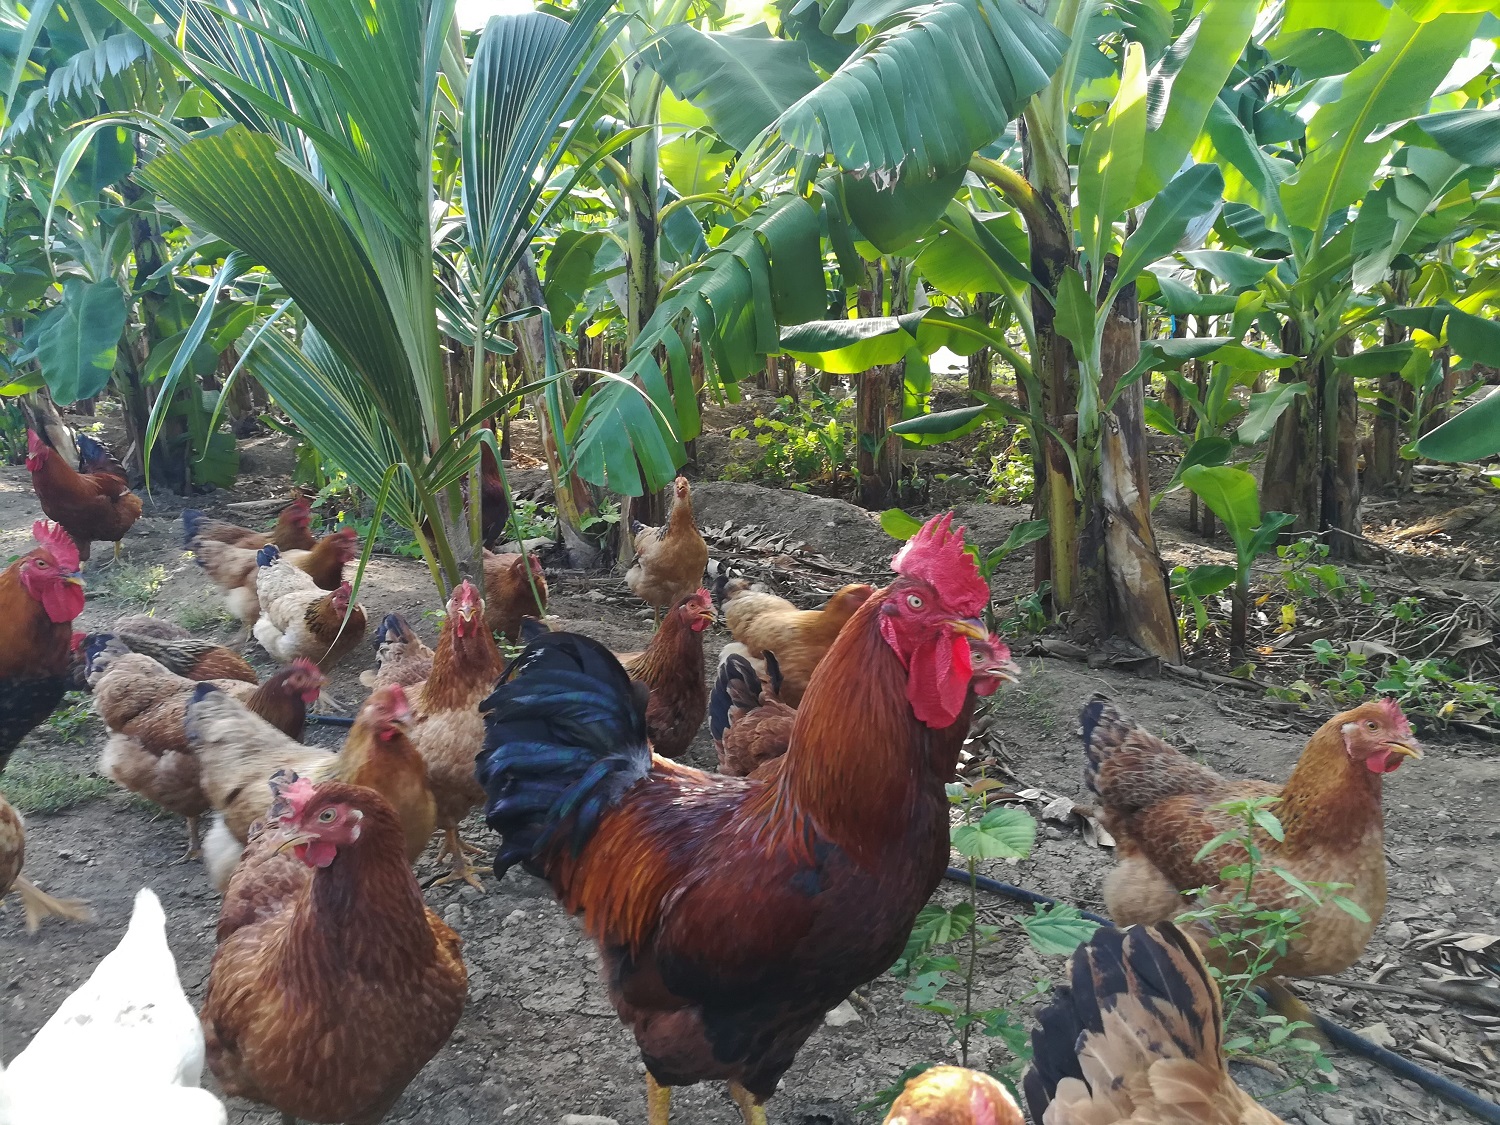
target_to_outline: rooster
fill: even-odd
[[[62,527],[76,544],[80,563],[88,562],[93,541],[114,542],[114,558],[120,558],[122,539],[142,514],[142,501],[131,491],[125,476],[108,469],[85,473],[77,472],[33,431],[28,431],[28,454],[25,465],[32,475],[33,487],[44,513]]]
[[[696,525],[689,482],[679,475],[673,483],[674,497],[668,523],[662,527],[649,527],[633,520],[631,525],[636,561],[626,574],[626,582],[633,593],[653,607],[653,623],[657,622],[661,610],[673,606],[700,586],[708,563],[708,548]]]
[[[187,543],[196,561],[210,580],[225,596],[226,608],[243,623],[246,636],[259,619],[261,608],[256,586],[261,548],[232,546],[214,539],[196,538]],[[311,550],[282,550],[273,543],[265,546],[275,549],[285,562],[307,574],[318,589],[334,591],[343,583],[344,567],[360,554],[357,533],[351,528],[346,528],[320,538]]]
[[[743,579],[729,579],[724,586],[720,605],[724,621],[735,641],[743,645],[751,658],[761,659],[768,650],[777,654],[782,681],[777,697],[792,708],[798,706],[815,669],[843,627],[873,591],[867,584],[850,584],[837,591],[817,610],[800,610],[779,596],[749,586]]]
[[[0,571],[0,773],[21,740],[53,711],[74,682],[74,634],[71,623],[83,610],[85,601],[77,548],[64,530],[56,524],[40,520],[33,523],[32,534],[39,546]]]
[[[1233,1082],[1223,1058],[1221,997],[1211,974],[1191,941],[1171,923],[1122,929],[1103,928],[1072,956],[1071,985],[1059,985],[1032,1033],[1033,1062],[1024,1079],[1024,1092],[1033,1120],[1039,1125],[1283,1125],[1280,1119],[1256,1103]]]
[[[484,792],[475,776],[475,756],[486,735],[478,705],[491,692],[505,664],[484,617],[484,604],[473,584],[466,580],[457,587],[449,601],[429,678],[413,689],[415,721],[412,740],[426,762],[437,807],[437,825],[445,837],[437,861],[451,861],[451,871],[432,885],[441,885],[460,880],[482,891],[483,886],[467,857],[479,850],[460,839],[459,826],[472,809],[484,802]]]
[[[186,722],[189,742],[199,761],[202,789],[217,814],[204,842],[204,854],[211,881],[221,890],[226,886],[256,821],[264,815],[269,801],[265,781],[279,770],[291,770],[315,780],[338,780],[376,790],[397,811],[405,836],[408,859],[413,862],[422,854],[434,830],[435,806],[425,764],[410,741],[412,713],[404,690],[398,684],[379,689],[362,706],[339,753],[294,742],[226,695],[207,684],[197,686],[189,703]]]
[[[655,752],[669,758],[678,758],[687,750],[705,717],[708,695],[703,672],[705,631],[716,620],[707,589],[701,589],[678,602],[666,615],[644,652],[618,656],[628,675],[651,692],[646,712],[648,736]]]
[[[330,592],[320,587],[314,577],[281,557],[278,547],[269,545],[258,550],[255,590],[260,612],[253,626],[254,637],[269,654],[284,663],[300,657],[310,660],[326,672],[361,641],[366,631],[366,611],[361,604],[351,606],[352,588],[346,580]]]
[[[539,617],[545,614],[548,594],[546,579],[539,559],[533,554],[497,554],[485,550],[483,557],[483,577],[485,596],[485,621],[488,627],[508,643],[514,644],[519,639],[522,619],[528,617]]]
[[[411,1080],[448,1040],[463,1011],[468,982],[458,935],[427,908],[406,858],[402,826],[394,809],[375,791],[334,781],[319,785],[285,772],[271,779],[272,821],[252,841],[225,894],[202,1012],[208,1063],[226,1094],[267,1104],[291,1119],[370,1125],[382,1121]]]
[[[90,647],[89,680],[97,710],[110,735],[99,760],[99,771],[127,789],[187,819],[189,839],[185,860],[199,855],[198,819],[213,807],[201,784],[200,767],[186,732],[186,711],[198,682],[171,672],[146,655],[125,651],[116,639],[99,648]],[[298,661],[272,675],[263,686],[225,679],[207,681],[244,704],[248,709],[292,739],[302,737],[307,706],[318,699],[325,677],[307,661]]]
[[[798,710],[781,701],[782,684],[779,663],[774,653],[767,650],[762,661],[758,662],[749,657],[743,646],[736,642],[724,647],[714,689],[710,695],[709,718],[720,772],[732,776],[756,776],[757,770],[786,753]],[[1013,666],[1009,647],[999,637],[990,637],[986,642],[974,641],[971,646],[975,678],[996,677],[1003,681],[1011,678]],[[767,677],[762,679],[755,665],[760,663]]]
[[[1374,701],[1335,716],[1314,733],[1286,784],[1227,780],[1139,727],[1100,697],[1082,709],[1086,783],[1098,800],[1103,825],[1117,840],[1117,865],[1105,880],[1104,895],[1110,914],[1121,925],[1169,920],[1192,906],[1186,892],[1199,887],[1221,887],[1220,868],[1249,861],[1243,847],[1231,844],[1201,857],[1200,850],[1221,833],[1242,826],[1219,806],[1226,801],[1264,796],[1279,798],[1273,810],[1284,826],[1284,839],[1257,839],[1266,868],[1282,868],[1304,883],[1345,883],[1341,892],[1368,916],[1359,919],[1330,900],[1313,907],[1272,870],[1262,871],[1254,884],[1254,900],[1263,910],[1300,909],[1307,925],[1270,969],[1271,976],[1336,975],[1360,957],[1387,902],[1381,798],[1383,778],[1406,760],[1423,756],[1406,719],[1393,700]]]
[[[317,543],[310,530],[311,502],[298,491],[290,502],[279,514],[271,532],[263,533],[226,521],[210,519],[201,511],[189,509],[183,511],[184,547],[192,550],[195,542],[214,541],[232,547],[255,550],[272,543],[284,550],[311,550]]]
[[[599,945],[616,1013],[634,1032],[646,1067],[649,1121],[666,1125],[672,1086],[726,1079],[747,1123],[765,1125],[765,1102],[827,1011],[893,964],[906,945],[915,917],[941,880],[950,855],[946,783],[952,780],[976,696],[998,688],[1001,676],[974,680],[970,644],[989,637],[979,617],[989,591],[948,515],[932,519],[894,558],[895,582],[872,595],[843,629],[808,687],[786,754],[756,778],[733,780],[652,756],[646,737],[645,702],[613,655],[593,640],[565,633],[550,634],[529,645],[485,705],[487,729],[478,772],[488,794],[487,821],[502,837],[497,874],[519,862],[546,880]]]

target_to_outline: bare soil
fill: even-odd
[[[471,975],[468,1007],[456,1035],[410,1087],[389,1120],[434,1125],[556,1121],[568,1114],[595,1114],[633,1125],[645,1122],[642,1071],[632,1040],[608,1006],[592,946],[539,882],[515,870],[481,895],[468,887],[431,889],[427,901],[463,935]],[[184,824],[121,791],[28,820],[27,874],[51,892],[91,900],[97,919],[92,925],[50,924],[28,936],[17,908],[0,912],[0,1058],[10,1059],[120,938],[137,888],[148,884],[161,896],[184,987],[200,1000],[213,950],[218,901],[199,863],[177,864],[185,842]],[[1395,965],[1382,982],[1412,990],[1424,976],[1412,938],[1436,930],[1500,933],[1500,759],[1488,742],[1433,740],[1429,757],[1390,778],[1386,800],[1391,896],[1375,941],[1349,979],[1364,981],[1381,966]],[[1239,693],[1032,657],[1023,683],[997,697],[991,736],[1017,787],[1074,798],[1081,790],[1076,711],[1093,691],[1106,691],[1151,727],[1228,774],[1284,779],[1323,711],[1300,715],[1271,710]],[[903,984],[885,976],[869,990],[873,1013],[814,1035],[769,1108],[775,1125],[831,1125],[879,1119],[855,1108],[915,1061],[952,1061],[955,1052],[937,1018],[902,1001]],[[761,552],[714,549],[714,556],[770,576],[799,575],[783,588],[807,601],[850,580],[883,574],[892,547],[870,515],[839,501],[740,484],[705,483],[696,491],[705,528],[756,526],[784,543]],[[1496,1021],[1436,1002],[1315,984],[1301,989],[1313,1007],[1356,1029],[1384,1023],[1397,1050],[1410,1055],[1420,1038],[1474,1064],[1470,1071],[1411,1056],[1492,1096],[1498,1088]],[[1328,1125],[1461,1121],[1464,1114],[1364,1060],[1333,1052],[1342,1086],[1333,1095],[1282,1094],[1268,1101],[1288,1121]],[[174,620],[213,608],[217,597],[179,544],[181,498],[158,492],[127,541],[128,568],[161,566],[163,580],[145,608]],[[1097,910],[1109,853],[1084,842],[1076,829],[1045,825],[1027,862],[987,864],[987,874]],[[651,623],[619,577],[554,572],[551,611],[566,624],[623,650],[644,646]],[[982,906],[1010,934],[981,954],[978,1003],[986,1007],[1025,995],[1038,979],[1058,978],[1062,963],[1032,954],[1014,920],[1024,908],[998,897]],[[393,609],[407,614],[430,639],[435,598],[425,569],[408,560],[379,556],[360,593],[374,620]],[[285,489],[290,463],[279,438],[246,442],[247,469],[238,489],[189,501],[224,515],[226,502],[274,496]],[[39,509],[24,469],[0,466],[0,558],[23,549]],[[44,725],[22,747],[29,760],[61,763],[83,776],[93,772],[104,734],[94,718],[70,742]],[[678,1092],[676,1120],[728,1125],[739,1116],[722,1088],[708,1085]],[[96,575],[81,627],[95,630],[144,607],[113,595],[108,571]],[[974,505],[961,511],[981,542],[996,543],[1027,511]],[[1192,557],[1216,550],[1182,540],[1179,499],[1170,497],[1162,516],[1170,556]],[[360,658],[334,670],[331,693],[350,708],[359,699]],[[1023,589],[1030,564],[1016,559],[996,582],[1002,603]],[[274,1113],[235,1101],[231,1122],[275,1125]],[[1240,1079],[1263,1095],[1278,1088],[1273,1076],[1247,1068]],[[980,1040],[973,1065],[1006,1061],[998,1041]],[[493,840],[476,815],[466,834],[476,841]],[[341,732],[313,726],[311,739],[331,745]],[[701,765],[711,760],[705,731],[692,751]],[[264,668],[270,663],[252,643],[248,654]],[[429,851],[418,876],[436,875]],[[961,891],[947,883],[939,894],[949,902]],[[727,635],[710,638],[710,662]],[[227,641],[233,631],[226,621],[213,634]],[[834,565],[820,571],[808,554]]]

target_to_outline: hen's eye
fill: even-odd
[[[909,594],[906,599],[909,607],[915,610],[921,609],[924,604],[923,600],[918,594]]]
[[[1379,729],[1379,724],[1373,720],[1371,721],[1367,721],[1366,725],[1369,730],[1373,731]]]
[[[336,812],[333,808],[323,809],[318,818],[321,823],[330,823],[336,818]]]

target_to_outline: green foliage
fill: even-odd
[[[1315,1040],[1295,1033],[1311,1028],[1267,1011],[1265,1002],[1254,989],[1305,930],[1312,912],[1327,901],[1357,920],[1370,921],[1361,906],[1338,893],[1346,884],[1306,882],[1266,857],[1265,840],[1282,841],[1284,828],[1273,810],[1281,798],[1262,796],[1224,802],[1215,807],[1234,823],[1199,849],[1194,862],[1223,852],[1228,860],[1220,870],[1220,885],[1194,890],[1199,905],[1174,919],[1178,925],[1206,933],[1215,964],[1210,967],[1224,999],[1225,1050],[1266,1057],[1275,1056],[1294,1077],[1294,1083],[1325,1093],[1335,1088],[1333,1067]],[[1291,895],[1292,904],[1277,910],[1262,906],[1255,898],[1256,888],[1275,878]]]
[[[70,692],[48,718],[47,727],[58,741],[68,744],[82,744],[85,740],[85,730],[92,716],[90,697],[87,692]]]
[[[42,757],[27,749],[20,749],[13,755],[6,770],[4,790],[7,800],[22,814],[54,814],[110,794],[116,788],[108,779],[89,773],[80,773],[54,758]]]
[[[131,606],[146,608],[154,602],[166,580],[165,566],[141,564],[120,561],[110,565],[101,583],[105,595],[115,601]]]
[[[978,886],[971,882],[967,898],[948,908],[932,902],[919,913],[905,950],[891,972],[909,983],[903,999],[922,1009],[937,1014],[950,1029],[949,1042],[957,1045],[958,1065],[967,1066],[973,1033],[1001,1039],[1014,1060],[995,1075],[1014,1088],[1029,1057],[1029,1020],[1022,1005],[1051,987],[1049,981],[1039,981],[1032,990],[1009,1005],[977,1008],[974,993],[980,951],[1001,939],[1002,928],[981,918]],[[988,805],[988,794],[997,786],[983,780],[970,789],[961,784],[948,785],[949,800],[961,813],[952,830],[952,846],[965,860],[972,880],[980,860],[1027,858],[1035,841],[1036,821],[1022,808]],[[1046,956],[1068,956],[1098,928],[1070,905],[1038,906],[1032,915],[1018,919],[1034,950]],[[892,1087],[875,1094],[868,1107],[888,1106],[908,1079],[931,1063],[907,1069]]]
[[[743,440],[752,436],[762,452],[752,463],[726,467],[726,479],[757,479],[788,486],[804,492],[812,482],[836,483],[853,470],[855,430],[852,420],[854,398],[827,394],[812,386],[800,402],[787,397],[779,398],[768,416],[756,418],[749,427],[736,427],[730,436]]]

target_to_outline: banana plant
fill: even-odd
[[[1296,518],[1288,513],[1269,512],[1262,516],[1257,484],[1251,473],[1234,467],[1197,465],[1183,473],[1184,484],[1198,496],[1221,521],[1235,548],[1236,558],[1231,617],[1231,651],[1236,659],[1242,659],[1246,651],[1248,624],[1249,581],[1254,559],[1274,549],[1282,529]],[[1197,577],[1206,590],[1218,575],[1205,572]]]
[[[1295,515],[1300,530],[1331,532],[1334,553],[1347,555],[1357,544],[1359,488],[1354,374],[1340,356],[1351,351],[1354,337],[1386,312],[1376,292],[1400,257],[1432,237],[1439,212],[1456,224],[1471,202],[1466,188],[1461,201],[1450,198],[1468,161],[1462,154],[1444,152],[1416,126],[1398,127],[1433,110],[1468,101],[1467,88],[1488,69],[1487,53],[1473,68],[1464,63],[1483,16],[1465,0],[1386,5],[1377,0],[1352,0],[1336,5],[1305,5],[1261,27],[1246,56],[1243,83],[1217,96],[1193,155],[1227,168],[1226,206],[1218,229],[1227,247],[1244,248],[1273,266],[1256,285],[1266,314],[1263,330],[1303,362],[1282,371],[1281,381],[1310,388],[1277,422],[1267,455],[1266,502]],[[1291,89],[1266,113],[1255,93],[1257,73]]]

